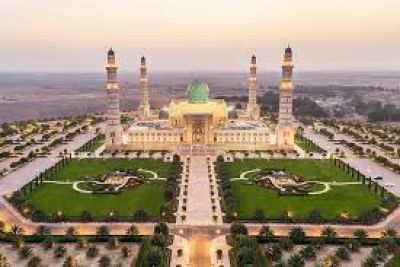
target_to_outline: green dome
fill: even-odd
[[[208,101],[209,95],[209,89],[207,84],[203,82],[199,81],[194,81],[188,86],[187,93],[187,98],[190,103],[205,103]]]

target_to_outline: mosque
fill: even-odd
[[[289,46],[285,51],[282,69],[282,79],[279,86],[280,96],[278,121],[277,125],[270,125],[260,117],[260,108],[257,103],[256,60],[255,56],[251,56],[248,79],[248,103],[245,109],[237,111],[238,115],[236,119],[228,118],[229,109],[227,103],[221,99],[210,99],[210,89],[204,81],[195,80],[189,85],[184,99],[172,99],[167,109],[168,113],[168,119],[159,119],[158,114],[150,108],[149,99],[146,58],[142,57],[140,68],[140,104],[137,110],[137,117],[134,123],[130,125],[121,125],[120,96],[120,91],[117,79],[117,67],[114,50],[109,49],[107,60],[107,84],[106,88],[108,99],[106,134],[106,150],[111,151],[141,150],[150,151],[166,150],[175,151],[183,148],[204,147],[221,151],[255,151],[278,150],[294,150],[293,101],[293,93],[294,87],[292,78],[293,70],[292,50]]]

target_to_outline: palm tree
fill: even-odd
[[[105,237],[109,235],[109,230],[107,226],[103,225],[104,226],[99,226],[101,227],[97,228],[96,235],[99,237]]]
[[[259,231],[258,238],[262,240],[266,240],[265,241],[270,239],[274,237],[275,235],[273,230],[268,226],[262,226],[260,230]]]
[[[382,236],[385,237],[395,237],[397,236],[397,232],[394,228],[390,227],[388,227],[383,233],[382,231]]]
[[[44,236],[51,235],[51,229],[48,227],[44,225],[39,225],[36,230],[36,235],[40,235]]]
[[[348,261],[350,258],[350,254],[349,250],[345,247],[339,247],[335,252],[335,256],[342,260]]]
[[[111,266],[111,261],[109,257],[107,256],[102,256],[99,260],[99,267],[106,267]]]
[[[130,226],[129,226],[126,232],[127,235],[130,236],[137,236],[139,233],[138,228],[133,224]]]
[[[368,237],[368,235],[366,231],[362,229],[358,229],[353,232],[355,233],[353,233],[356,238],[360,241],[362,241]]]
[[[292,254],[288,260],[288,266],[295,267],[302,267],[306,264],[305,263],[303,259],[300,255],[296,254]]]
[[[289,233],[289,238],[295,243],[299,243],[304,242],[304,241],[306,237],[305,233],[302,227],[297,226],[292,228]]]
[[[328,242],[332,242],[336,239],[337,235],[337,233],[332,227],[328,226],[326,228],[325,226],[321,232],[321,235],[327,243]]]
[[[23,235],[25,231],[22,227],[16,224],[15,224],[11,227],[11,231],[12,235],[17,236]]]
[[[76,227],[72,226],[71,226],[67,228],[65,234],[66,232],[66,235],[70,236],[74,236],[79,234],[79,233]]]
[[[374,267],[378,266],[378,264],[377,260],[374,256],[370,255],[372,256],[369,256],[362,261],[361,266],[364,267]]]

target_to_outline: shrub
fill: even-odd
[[[312,246],[308,245],[309,246],[305,246],[302,250],[301,248],[300,254],[303,258],[307,260],[314,259],[316,256],[316,252],[314,248]]]
[[[62,245],[58,245],[55,249],[54,252],[54,256],[58,258],[59,258],[63,257],[66,253],[67,251],[66,247]]]
[[[31,256],[32,254],[32,248],[27,246],[23,246],[19,251],[19,255],[21,259],[25,259]]]
[[[279,243],[278,243],[281,248],[286,251],[290,251],[293,250],[294,245],[292,240],[287,238],[283,238],[279,240]]]
[[[235,237],[235,236],[240,235],[247,235],[248,233],[247,227],[244,224],[236,222],[234,222],[231,224],[230,231],[231,235]]]
[[[296,254],[292,254],[288,260],[288,266],[295,267],[302,267],[306,264],[305,263],[303,259],[300,255]]]
[[[107,256],[102,256],[99,260],[99,267],[106,267],[111,266],[111,259]]]
[[[32,257],[29,261],[28,260],[27,267],[40,267],[42,263],[42,259],[40,257],[36,256]],[[5,265],[1,265],[0,263],[0,266],[5,267]]]
[[[98,256],[99,250],[96,246],[91,246],[89,247],[88,248],[86,254],[87,257],[90,258],[94,258]]]
[[[350,260],[350,255],[349,250],[345,247],[339,247],[335,252],[335,256],[340,259],[343,260],[347,261]]]
[[[304,230],[300,227],[294,227],[290,230],[289,235],[289,239],[290,239],[295,243],[301,243],[305,241],[306,236]]]

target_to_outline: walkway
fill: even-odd
[[[210,183],[208,177],[208,173],[207,160],[205,156],[193,156],[190,158],[189,169],[189,179],[188,184],[187,195],[186,224],[193,225],[208,225],[213,224],[213,215],[211,198],[210,189]]]

